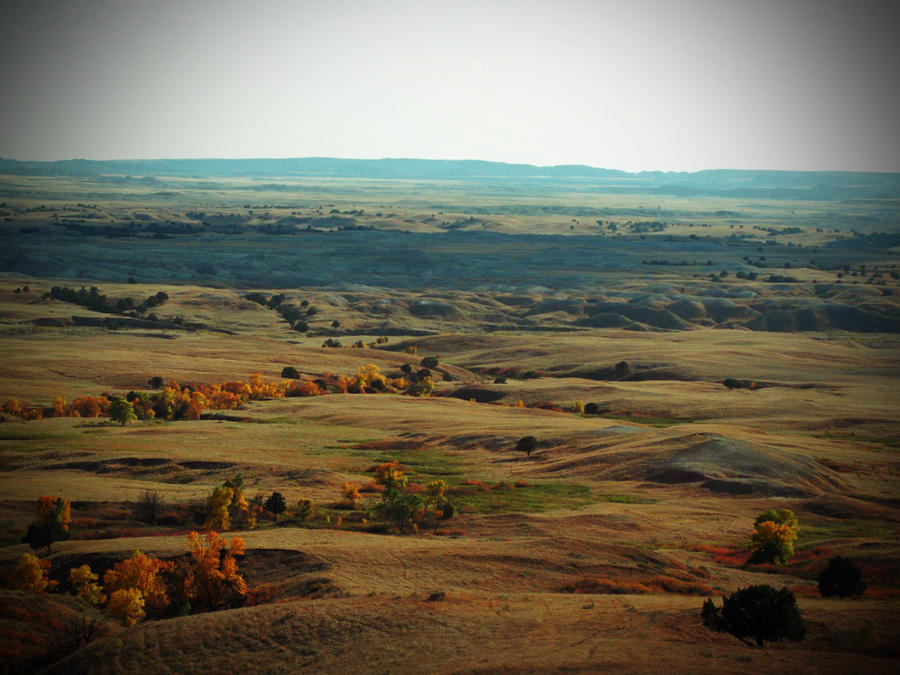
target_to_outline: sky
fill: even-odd
[[[0,156],[19,160],[287,157],[478,159],[543,165],[578,164],[628,170],[694,171],[713,168],[900,171],[900,1],[894,0],[479,0],[307,0],[177,0],[1,0],[0,5]]]

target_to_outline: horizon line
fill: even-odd
[[[645,174],[694,174],[710,172],[806,173],[816,173],[885,174],[889,175],[900,174],[900,170],[852,169],[785,169],[720,167],[691,170],[673,169],[646,169],[632,170],[578,163],[539,164],[501,160],[491,160],[475,158],[438,158],[390,156],[378,157],[344,157],[323,155],[293,156],[278,157],[274,156],[254,156],[232,157],[223,156],[191,157],[172,157],[98,158],[75,157],[55,159],[17,159],[0,155],[0,161],[14,162],[24,164],[55,164],[68,162],[117,163],[135,162],[140,163],[165,162],[217,161],[230,162],[253,161],[283,161],[328,160],[364,162],[407,161],[443,163],[476,163],[548,169],[563,168],[579,168],[636,175]]]

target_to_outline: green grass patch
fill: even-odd
[[[819,545],[823,542],[839,539],[871,539],[894,542],[900,535],[900,528],[895,524],[877,520],[857,519],[850,519],[830,521],[806,518],[800,522],[798,539],[796,546],[797,550],[801,550]]]
[[[465,511],[487,514],[525,512],[543,512],[558,509],[567,509],[580,508],[594,502],[595,498],[590,487],[577,484],[551,482],[530,484],[523,487],[516,487],[512,485],[491,488],[486,490],[477,487],[459,486],[447,495]]]
[[[600,500],[613,503],[632,504],[652,504],[661,501],[658,499],[635,495],[621,494],[604,494],[599,497]]]
[[[857,443],[883,445],[885,449],[894,450],[900,449],[900,437],[883,437],[855,432],[851,433],[825,432],[812,434],[813,437],[850,443]]]

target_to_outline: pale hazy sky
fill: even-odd
[[[900,0],[714,0],[396,1],[60,0],[0,0],[0,156],[14,159],[240,157],[469,158],[548,165],[570,163],[625,169],[695,170],[709,168],[900,170]]]

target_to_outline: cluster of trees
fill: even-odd
[[[249,382],[231,381],[220,384],[190,382],[182,385],[173,380],[156,392],[131,391],[123,398],[108,395],[80,397],[67,404],[64,399],[57,397],[52,406],[33,406],[26,400],[8,399],[1,408],[3,412],[29,420],[37,420],[50,417],[95,417],[108,416],[114,421],[124,424],[134,420],[164,419],[171,420],[198,420],[204,410],[230,410],[240,408],[249,401],[274,398],[316,396],[331,393],[400,393],[419,396],[427,396],[433,394],[434,384],[430,371],[423,369],[416,373],[405,373],[399,377],[389,378],[382,374],[374,363],[359,367],[355,376],[335,375],[325,372],[314,380],[293,379],[289,381],[267,382],[258,374],[251,375]],[[284,377],[300,374],[290,367],[281,372]],[[161,386],[161,378],[151,378],[150,385]]]
[[[307,320],[318,313],[318,309],[310,304],[307,300],[303,300],[299,305],[285,303],[286,296],[282,294],[277,294],[267,297],[263,294],[258,292],[252,292],[245,295],[246,299],[278,312],[281,317],[290,324],[293,329],[303,333],[309,330]]]
[[[452,518],[457,512],[457,506],[444,494],[447,486],[443,480],[432,480],[425,486],[412,489],[404,472],[397,462],[393,461],[373,466],[374,478],[368,491],[380,493],[381,498],[378,503],[366,506],[366,522],[376,514],[382,516],[394,530],[401,533],[415,531],[422,527],[434,526],[440,521]],[[243,476],[237,475],[230,478],[221,486],[214,489],[207,498],[206,507],[207,516],[204,526],[221,531],[237,527],[250,529],[256,527],[260,518],[267,512],[277,524],[279,516],[287,514],[299,524],[310,519],[317,513],[311,500],[300,499],[291,507],[280,492],[276,491],[267,496],[260,495],[248,500],[243,492]],[[360,486],[346,481],[341,488],[340,499],[332,508],[358,511],[362,498]],[[325,522],[331,523],[331,515],[324,514]],[[343,518],[337,520],[337,527],[342,526]]]
[[[787,587],[778,590],[768,585],[756,585],[739,589],[724,599],[721,607],[716,607],[711,598],[704,602],[701,612],[703,624],[713,630],[730,633],[742,640],[754,639],[759,647],[766,641],[801,640],[805,637],[806,627],[793,593]],[[862,595],[866,588],[861,571],[852,560],[838,555],[830,559],[818,578],[819,593],[824,597],[850,597]],[[762,521],[769,524],[775,521]]]
[[[418,494],[408,491],[408,479],[396,461],[379,464],[375,468],[375,483],[382,486],[381,500],[376,506],[376,510],[388,520],[397,532],[416,532],[420,527],[432,525],[439,521],[452,518],[457,510],[455,505],[445,496],[446,484],[443,480],[434,480],[429,482],[422,493]],[[355,486],[348,486],[344,494],[355,492]]]
[[[286,396],[310,396],[331,393],[398,393],[419,396],[428,396],[434,392],[434,384],[432,373],[425,367],[416,372],[407,364],[401,367],[401,374],[394,378],[381,373],[379,367],[373,364],[367,364],[358,368],[354,376],[323,374],[315,380],[299,380],[300,374],[295,367],[285,367],[282,371],[282,377],[293,377],[298,380],[289,385]]]
[[[207,499],[207,518],[204,526],[216,530],[228,530],[234,525],[241,528],[251,529],[255,527],[261,510],[257,504],[252,507],[245,498],[243,487],[243,477],[239,474],[228,478],[222,486],[215,488]]]
[[[113,618],[130,627],[145,617],[158,618],[242,606],[249,588],[238,569],[237,558],[244,555],[244,541],[236,536],[229,543],[215,531],[209,531],[203,538],[195,531],[188,536],[189,553],[173,560],[155,559],[137,550],[130,558],[118,562],[105,572],[102,579],[86,564],[69,569],[68,586],[72,593],[95,607],[104,607]],[[12,588],[41,592],[54,588],[57,584],[48,577],[50,563],[26,552],[19,560],[10,579]]]
[[[99,312],[118,314],[133,310],[143,315],[150,309],[164,303],[169,297],[167,293],[161,291],[147,298],[138,305],[132,297],[125,297],[114,300],[101,293],[97,287],[92,287],[88,291],[84,286],[77,290],[67,287],[53,286],[51,290],[43,295],[42,299],[50,298],[86,307]]]

